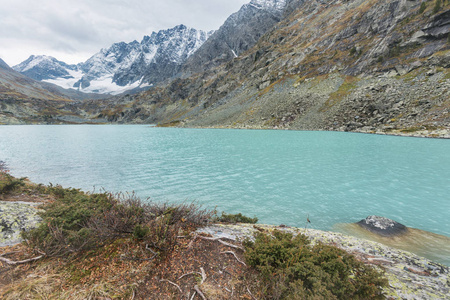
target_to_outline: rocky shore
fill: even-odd
[[[388,247],[382,244],[337,233],[311,229],[303,229],[285,226],[238,224],[234,225],[214,224],[201,229],[198,231],[210,234],[214,237],[226,238],[237,241],[252,237],[255,232],[260,231],[265,231],[269,232],[276,229],[296,234],[305,234],[314,242],[321,242],[339,247],[353,254],[366,263],[378,266],[384,270],[390,286],[386,291],[386,295],[388,299],[450,299],[450,278],[449,267],[434,262],[409,252]]]
[[[247,238],[252,238],[253,234],[258,231],[270,232],[276,229],[296,234],[306,234],[314,243],[321,242],[339,247],[353,254],[366,263],[376,266],[384,270],[391,286],[386,290],[387,299],[450,299],[450,268],[409,252],[396,249],[374,242],[338,233],[311,229],[297,228],[285,226],[243,224],[239,223],[234,225],[226,224],[211,224],[198,230],[200,232],[206,233],[218,238],[225,238],[237,241],[241,241]],[[40,220],[36,203],[0,201],[0,246],[12,245],[20,242],[20,232],[36,226]]]

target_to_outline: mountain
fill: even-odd
[[[242,46],[242,50],[237,57],[220,60],[221,53],[235,48],[228,45],[204,61],[206,67],[194,70],[187,66],[189,59],[176,76],[160,83],[150,90],[134,95],[121,95],[104,100],[78,102],[73,105],[73,111],[93,122],[104,120],[117,123],[159,124],[163,126],[314,130],[326,130],[409,135],[450,138],[450,5],[449,1],[369,0],[289,0],[283,2],[263,1],[277,11],[278,20],[263,33],[258,31],[259,23],[255,22],[229,31],[230,40],[237,40],[237,31],[258,32],[259,39],[252,45]],[[184,68],[189,71],[182,76]]]
[[[95,108],[88,102],[82,104],[92,117],[103,110],[114,111],[111,120],[127,123],[159,123],[173,126],[249,128],[356,131],[360,132],[420,135],[450,138],[450,3],[395,0],[352,0],[348,1],[332,0],[288,0],[280,21],[262,35],[255,45],[237,57],[206,72],[200,72],[186,78],[178,78],[167,84],[140,94],[133,99],[120,97]],[[127,107],[116,105],[123,101],[128,101]]]
[[[21,63],[13,67],[13,69],[33,79],[41,81],[45,80],[61,78],[68,79],[73,78],[72,71],[77,71],[77,65],[69,65],[50,56],[40,55],[36,56],[32,54],[28,59]]]
[[[151,85],[173,76],[178,73],[182,63],[203,44],[212,33],[194,29],[180,25],[173,28],[153,33],[149,36],[145,36],[141,42],[134,41],[130,43],[120,42],[100,51],[85,62],[77,65],[70,65],[48,56],[31,56],[25,61],[12,68],[34,79],[55,84],[67,89],[73,88],[83,92],[118,94],[128,90]]]
[[[249,49],[255,45],[259,38],[280,21],[286,6],[286,0],[252,0],[250,3],[243,5],[239,11],[231,15],[217,31],[213,33],[205,43],[191,56],[187,60],[182,69],[185,76],[189,74],[201,72],[231,60]]]
[[[4,69],[8,70],[10,69],[9,65],[0,58],[0,69]]]
[[[91,122],[88,120],[80,118],[73,106],[76,100],[93,99],[100,99],[106,97],[103,95],[82,93],[74,90],[67,90],[55,85],[45,82],[35,80],[10,68],[1,58],[0,61],[0,124],[18,124],[41,123],[66,123],[65,119],[79,120],[79,122]],[[60,120],[56,115],[62,116]]]

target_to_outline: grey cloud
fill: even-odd
[[[131,0],[127,1],[119,0],[81,0],[77,1],[69,0],[4,0],[0,12],[0,54],[5,61],[10,64],[16,64],[25,59],[32,54],[57,54],[60,60],[69,57],[76,59],[76,52],[80,53],[78,62],[86,59],[86,53],[94,54],[102,48],[110,46],[114,42],[138,40],[154,31],[169,28],[179,24],[205,30],[217,29],[230,14],[238,10],[243,4],[251,0]]]

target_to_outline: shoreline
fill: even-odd
[[[384,270],[390,284],[386,292],[387,299],[426,299],[430,298],[450,299],[450,268],[444,265],[409,252],[384,245],[380,243],[336,232],[325,231],[309,228],[301,228],[261,224],[247,224],[243,223],[229,224],[213,223],[200,228],[196,232],[209,234],[216,238],[223,238],[233,240],[238,242],[252,237],[255,232],[260,231],[270,232],[276,229],[294,234],[303,234],[309,237],[313,243],[320,242],[336,246],[352,254],[365,263],[376,266]],[[39,203],[32,203],[16,201],[0,201],[0,211],[5,211],[5,207],[14,208],[14,212],[20,221],[15,228],[36,226],[38,222],[34,217],[39,212],[36,208]],[[2,213],[2,218],[6,220],[7,214]],[[6,246],[1,243],[0,248]],[[17,209],[20,207],[24,208],[24,210]]]
[[[271,128],[255,127],[247,125],[243,126],[230,126],[226,125],[210,126],[194,126],[184,125],[182,126],[163,123],[159,124],[131,123],[91,123],[87,122],[85,123],[72,123],[50,124],[39,123],[31,124],[16,124],[0,123],[0,126],[26,126],[30,125],[49,126],[79,125],[112,126],[119,126],[123,125],[128,126],[146,126],[158,128],[169,128],[192,129],[225,129],[248,130],[259,130],[282,131],[286,130],[290,131],[321,132],[331,132],[354,133],[359,133],[363,134],[387,136],[406,137],[419,138],[442,139],[450,139],[450,129],[441,129],[436,131],[424,130],[420,130],[412,132],[402,132],[402,129],[391,129],[383,131],[381,130],[353,130],[349,131],[321,129],[312,130],[288,128]]]
[[[200,229],[196,231],[210,234],[214,237],[221,238],[226,238],[237,241],[250,237],[257,231],[263,231],[270,232],[276,229],[294,234],[303,234],[309,237],[313,243],[320,242],[336,246],[352,254],[365,263],[379,267],[385,271],[385,274],[389,281],[389,287],[386,291],[387,299],[450,299],[450,269],[449,267],[409,252],[384,245],[380,243],[335,232],[291,227],[260,224],[238,224],[234,225],[222,224],[214,224]]]

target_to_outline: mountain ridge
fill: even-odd
[[[449,2],[436,11],[430,4],[420,13],[420,1],[389,0],[355,1],[291,1],[286,4],[296,10],[285,14],[282,20],[260,38],[256,45],[239,56],[214,68],[210,71],[173,81],[166,86],[143,93],[129,104],[139,108],[138,112],[123,110],[115,122],[158,123],[173,126],[318,130],[330,130],[404,134],[423,134],[433,136],[450,137],[449,68],[450,64],[449,19]]]
[[[178,72],[180,66],[195,50],[199,48],[212,32],[207,32],[186,27],[185,25],[178,25],[172,28],[153,33],[149,36],[144,36],[141,42],[133,41],[129,43],[121,42],[115,43],[108,48],[104,48],[84,62],[74,65],[70,65],[49,56],[37,56],[33,55],[23,62],[12,68],[34,79],[55,84],[67,89],[71,88],[86,92],[118,94],[125,91],[141,87],[147,87],[173,76]]]
[[[77,105],[77,110],[92,120],[103,119],[115,123],[152,123],[164,126],[231,128],[322,130],[349,131],[441,137],[450,137],[450,6],[447,0],[440,6],[429,2],[400,0],[352,0],[343,2],[335,0],[287,0],[278,20],[260,36],[256,43],[235,57],[227,58],[217,63],[213,62],[218,56],[213,55],[203,68],[190,74],[165,81],[149,90],[138,94],[117,96],[105,101],[85,101]]]

